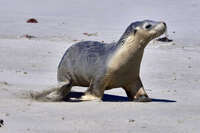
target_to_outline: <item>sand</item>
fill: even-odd
[[[199,69],[200,63],[200,29],[199,25],[200,17],[200,2],[197,0],[188,1],[184,0],[170,1],[149,1],[139,0],[133,1],[113,0],[109,1],[103,0],[99,1],[85,0],[68,1],[62,0],[57,1],[45,0],[41,1],[39,0],[29,1],[25,0],[7,1],[0,0],[0,97],[0,119],[4,120],[4,124],[0,129],[0,133],[103,133],[113,132],[128,133],[190,133],[199,133],[200,115],[199,116],[200,107],[199,95],[200,73]],[[93,40],[109,42],[117,41],[126,28],[131,22],[145,19],[161,20],[167,22],[169,37],[174,42],[166,43],[162,43],[154,40],[146,47],[141,69],[141,77],[148,94],[154,100],[149,103],[128,102],[125,92],[119,88],[105,92],[104,102],[38,102],[26,97],[30,91],[41,91],[57,84],[56,75],[57,67],[60,60],[66,49],[74,43],[83,40]],[[72,95],[78,96],[87,88],[74,87]],[[25,23],[30,18],[36,18],[39,23],[35,24]],[[27,39],[27,35],[35,37]]]

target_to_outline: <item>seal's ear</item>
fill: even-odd
[[[134,29],[133,31],[134,35],[136,34],[137,30],[138,29]]]

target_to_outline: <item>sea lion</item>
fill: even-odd
[[[140,78],[140,66],[143,55],[144,49],[149,42],[153,39],[163,34],[166,30],[166,26],[165,22],[161,22],[149,20],[144,20],[131,23],[125,31],[121,37],[118,42],[108,44],[100,42],[94,41],[87,41],[79,42],[73,45],[66,51],[59,64],[57,72],[57,77],[59,84],[56,88],[51,91],[47,91],[44,95],[39,95],[53,101],[58,101],[63,99],[70,91],[73,86],[77,86],[88,87],[88,89],[85,93],[81,98],[81,100],[101,100],[104,94],[104,90],[120,87],[124,89],[129,99],[134,101],[145,102],[151,101],[144,89],[143,85]]]

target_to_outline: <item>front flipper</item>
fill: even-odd
[[[152,100],[152,99],[148,97],[147,93],[145,91],[142,83],[139,77],[137,80],[130,85],[125,87],[124,88],[129,99],[129,100],[137,102],[151,102]]]

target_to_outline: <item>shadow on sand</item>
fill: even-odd
[[[114,95],[106,94],[104,94],[103,101],[106,102],[132,102],[130,101],[129,101],[127,97]],[[79,100],[69,100],[69,98],[79,99],[84,93],[82,92],[70,92],[70,93],[66,99],[64,99],[64,101],[77,102],[82,102]],[[152,102],[157,102],[168,103],[172,103],[177,101],[174,100],[164,99],[160,99],[152,98]]]

